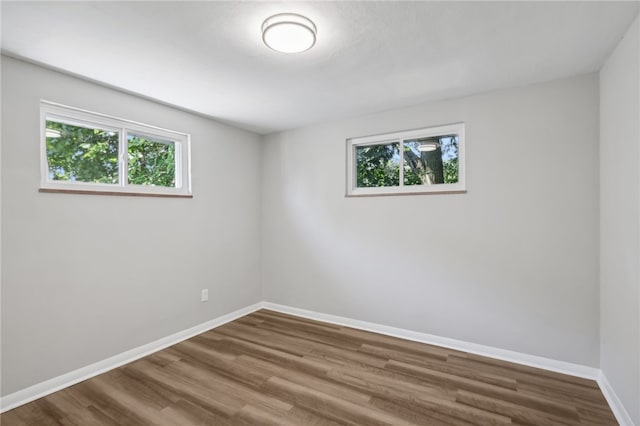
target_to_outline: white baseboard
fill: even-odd
[[[17,407],[108,371],[168,347],[246,315],[262,308],[264,303],[259,302],[182,331],[89,365],[37,384],[5,396],[0,399],[0,413]]]
[[[423,343],[435,345],[516,363],[588,379],[597,380],[600,375],[600,370],[596,368],[517,352],[469,342],[398,328],[327,314],[277,304],[269,302],[263,302],[264,308],[284,313],[345,326]]]
[[[635,426],[633,421],[630,415],[627,411],[603,372],[601,371],[597,381],[603,394],[614,414],[617,420],[621,426]]]

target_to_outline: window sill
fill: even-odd
[[[148,197],[175,198],[193,198],[193,195],[174,194],[152,193],[133,192],[111,191],[105,191],[77,189],[69,189],[47,188],[39,188],[39,192],[44,193],[56,193],[71,194],[94,195],[121,196]]]
[[[379,192],[370,192],[366,193],[358,192],[353,192],[345,194],[346,198],[373,197],[401,196],[430,195],[464,194],[468,193],[466,189],[454,189],[450,190],[430,191],[408,191],[400,192],[402,191]]]

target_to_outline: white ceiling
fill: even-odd
[[[637,2],[244,2],[2,2],[2,49],[7,54],[22,57],[263,133],[489,90],[533,83],[598,70],[639,11]],[[318,27],[317,45],[305,53],[290,55],[274,52],[263,45],[259,26],[266,17],[279,12],[297,12],[310,17]]]

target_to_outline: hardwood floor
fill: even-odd
[[[245,425],[462,425],[613,425],[618,424],[595,382],[475,355],[268,311],[262,310],[144,358],[0,415],[2,425]]]

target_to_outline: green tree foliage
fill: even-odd
[[[458,181],[459,166],[458,159],[458,136],[441,137],[441,144],[444,174],[444,183],[457,183]]]
[[[444,183],[458,183],[458,157],[450,160],[443,161],[444,173]]]
[[[171,142],[164,143],[153,141],[137,136],[129,136],[128,143],[128,180],[130,184],[143,185],[151,185],[169,187],[175,187],[175,144]]]
[[[404,142],[404,185],[410,185],[439,184],[444,183],[442,156],[439,140],[438,138],[422,138],[424,139],[413,140]],[[436,148],[432,151],[420,151],[421,144],[437,144]]]
[[[399,186],[399,147],[397,143],[384,145],[375,145],[356,147],[357,170],[356,174],[357,180],[357,187]]]
[[[114,184],[118,183],[118,133],[97,129],[93,129],[50,121],[47,121],[47,129],[51,129],[59,137],[47,137],[47,154],[50,179],[62,181],[77,181],[95,183],[105,183]]]
[[[458,183],[458,138],[454,135],[440,137],[434,140],[423,139],[403,142],[404,160],[403,169],[404,177],[403,182],[405,186],[414,185]],[[356,147],[357,172],[356,170],[357,187],[399,186],[399,143],[393,143],[384,145],[376,145]],[[419,145],[428,141],[438,143],[438,147],[432,151],[419,151]]]
[[[119,136],[118,132],[83,127],[51,121],[47,121],[47,157],[49,168],[49,176],[50,180],[116,184],[120,181],[118,158]],[[128,135],[128,183],[138,185],[151,185],[169,187],[175,187],[175,143],[168,141],[159,141],[135,135]]]

